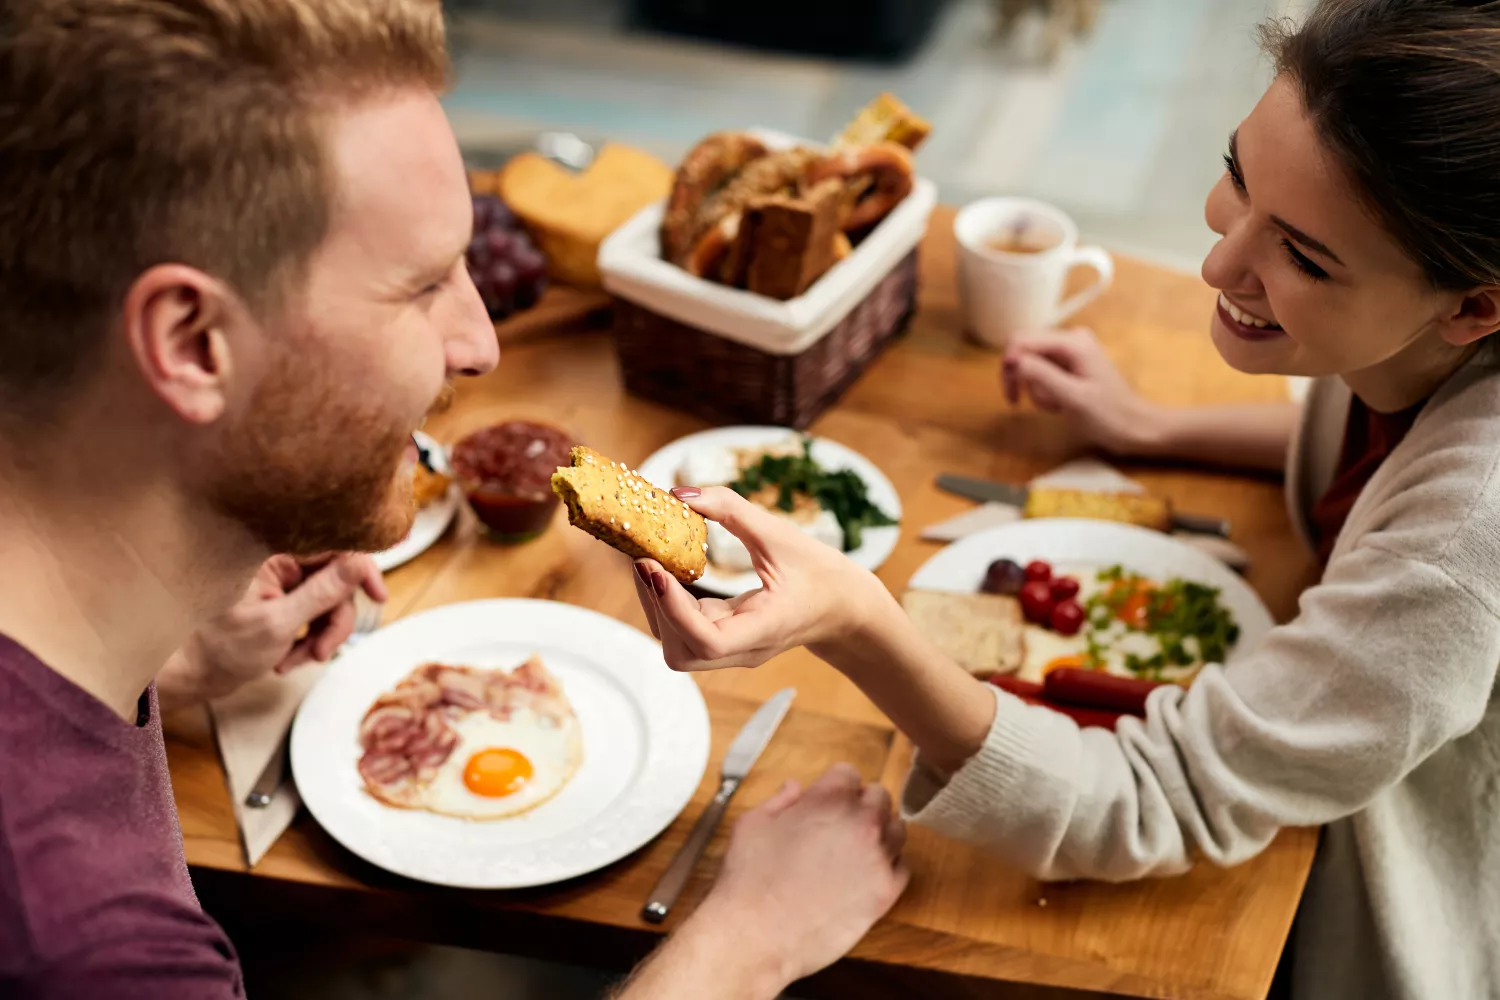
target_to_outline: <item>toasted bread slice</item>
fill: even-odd
[[[704,518],[672,495],[652,485],[622,463],[612,461],[590,449],[576,446],[571,453],[571,466],[558,469],[552,476],[552,487],[567,507],[570,523],[635,559],[652,558],[685,585],[702,577],[707,563],[707,525]]]
[[[752,234],[754,245],[747,276],[747,286],[750,291],[785,301],[801,295],[836,262],[836,238],[842,233],[843,221],[849,206],[849,199],[844,183],[830,178],[806,192],[802,198],[774,196],[753,203],[748,216],[754,220]]]
[[[1166,532],[1171,527],[1171,507],[1166,501],[1145,495],[1119,492],[1100,492],[1047,487],[1032,487],[1023,513],[1026,518],[1056,517],[1097,519],[1127,523]]]
[[[414,500],[418,509],[424,508],[445,496],[448,492],[453,480],[450,476],[429,470],[418,462],[414,470],[413,487]]]
[[[972,674],[982,677],[1016,672],[1023,664],[1025,655],[1024,620],[1019,602],[1012,597],[978,593],[957,593],[914,589],[907,591],[902,600],[903,606],[919,630],[940,649]]]
[[[863,146],[885,141],[894,142],[914,150],[925,140],[932,130],[931,124],[913,112],[892,94],[882,93],[859,112],[834,142],[838,146]]]

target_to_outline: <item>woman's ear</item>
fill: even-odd
[[[1457,309],[1440,321],[1441,334],[1448,343],[1457,346],[1466,346],[1500,330],[1500,286],[1488,286],[1471,290],[1459,301]]]

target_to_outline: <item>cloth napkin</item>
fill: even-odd
[[[1105,492],[1144,493],[1143,487],[1111,466],[1099,460],[1088,458],[1070,462],[1032,480],[1031,485]],[[1014,505],[989,502],[956,517],[930,526],[922,531],[921,538],[929,541],[952,542],[975,532],[1022,519],[1022,510]],[[1219,559],[1231,568],[1243,573],[1249,566],[1249,556],[1241,547],[1223,538],[1175,531],[1174,536]]]
[[[293,719],[302,700],[326,668],[316,663],[299,667],[285,675],[264,677],[209,705],[211,719],[247,865],[253,868],[291,823],[301,803],[291,776],[289,762],[270,804],[260,809],[245,805],[246,797],[274,755],[286,755],[285,741]]]

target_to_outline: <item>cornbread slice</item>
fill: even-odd
[[[526,152],[511,159],[497,177],[498,194],[518,216],[547,261],[549,274],[557,282],[595,288],[603,282],[596,262],[601,242],[612,232],[646,206],[667,197],[673,187],[675,171],[649,153],[614,143],[605,145],[591,165],[579,175],[538,154]]]
[[[560,468],[552,475],[552,487],[567,507],[570,523],[634,559],[652,558],[685,585],[702,577],[707,563],[707,525],[704,518],[675,497],[651,484],[620,462],[615,462],[586,447],[574,447],[571,452],[571,466]]]
[[[903,607],[918,629],[942,651],[972,674],[982,677],[1016,672],[1023,664],[1025,653],[1023,616],[1018,600],[1006,596],[977,593],[959,593],[913,589],[906,592],[902,600]]]
[[[1127,523],[1166,532],[1171,526],[1171,507],[1166,501],[1145,495],[1119,492],[1100,492],[1047,487],[1032,487],[1023,513],[1026,518],[1086,518]]]
[[[896,142],[914,151],[932,131],[931,124],[913,112],[892,94],[882,93],[859,112],[836,139],[834,144],[842,146],[863,146],[885,141]]]

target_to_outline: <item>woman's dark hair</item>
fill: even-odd
[[[1322,0],[1299,28],[1277,21],[1262,27],[1262,42],[1280,71],[1295,80],[1317,133],[1352,176],[1372,211],[1437,287],[1453,290],[1500,284],[1500,3],[1457,0]]]

